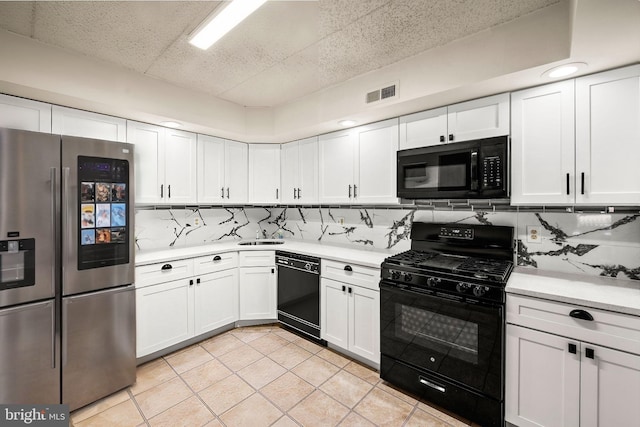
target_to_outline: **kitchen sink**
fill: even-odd
[[[251,245],[275,245],[282,244],[285,242],[282,240],[257,240],[253,241],[243,241],[238,243],[238,245],[244,246]]]

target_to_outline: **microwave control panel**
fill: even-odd
[[[483,159],[483,180],[482,184],[485,189],[500,188],[502,187],[503,180],[502,173],[502,162],[500,156],[488,156]]]

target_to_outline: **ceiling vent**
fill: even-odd
[[[398,82],[395,83],[376,90],[366,93],[366,104],[370,104],[388,99],[397,97],[397,90]]]

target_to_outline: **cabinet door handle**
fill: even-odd
[[[444,135],[440,135],[439,141],[442,143],[446,142],[445,141],[445,137]]]
[[[161,268],[161,270],[165,271],[167,270],[171,270],[173,268],[171,264],[164,264]]]
[[[275,274],[275,270],[273,267],[271,270],[271,274]]]
[[[454,136],[453,134],[449,134],[449,138],[448,136],[449,141],[454,141]]]
[[[213,257],[213,261],[220,261],[222,259],[221,256],[217,255]]]
[[[169,183],[168,188],[168,198],[171,198],[171,186]]]
[[[585,353],[585,357],[592,359],[596,358],[595,357],[595,354],[594,349],[590,348],[586,348]]]
[[[358,197],[357,196],[357,186],[354,184],[353,186],[354,198]]]
[[[296,188],[294,188],[293,191],[293,198],[296,199],[297,199],[296,190]]]
[[[348,197],[351,198],[351,185],[349,185],[348,188]]]
[[[577,345],[572,343],[569,343],[568,345],[568,349],[569,353],[573,354],[577,354]]]
[[[584,195],[585,187],[585,174],[583,171],[581,174],[581,194]]]
[[[348,293],[351,294],[352,294],[352,289],[350,286],[348,289]]]
[[[342,291],[345,292],[346,290],[346,286],[344,285],[342,285]]]
[[[197,278],[196,281],[197,284],[200,284],[201,283],[201,279],[199,278]]]
[[[569,195],[570,193],[570,174],[568,173],[566,173],[566,194]]]
[[[161,192],[160,197],[163,198],[164,196],[163,189],[164,185],[162,183],[161,185],[161,190],[160,188]]]
[[[276,189],[276,199],[280,198],[279,197],[279,189]]]
[[[230,191],[228,186],[226,190],[226,196],[228,200],[230,197]]]
[[[189,284],[191,287],[194,283],[193,279],[190,279]]]
[[[580,309],[573,309],[569,314],[571,317],[583,320],[589,321],[593,321],[594,319],[592,315],[588,312],[584,310]]]
[[[221,190],[221,198],[225,199],[224,198],[224,187],[222,187]]]
[[[352,272],[353,270],[351,266],[350,265],[346,265],[344,268],[344,271]]]
[[[301,190],[302,189],[298,188],[298,199],[302,198],[301,197]]]

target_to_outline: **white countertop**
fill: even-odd
[[[251,245],[243,246],[238,244],[242,241],[229,241],[185,248],[176,248],[148,251],[136,251],[136,265],[138,266],[180,259],[184,259],[233,251],[274,250],[288,251],[342,262],[349,262],[378,269],[385,258],[399,252],[398,250],[383,250],[364,247],[358,247],[318,242],[312,242],[290,239],[283,239],[284,244]]]
[[[578,305],[640,316],[640,281],[562,273],[526,268],[516,268],[510,277],[506,289],[507,293],[530,296]]]

